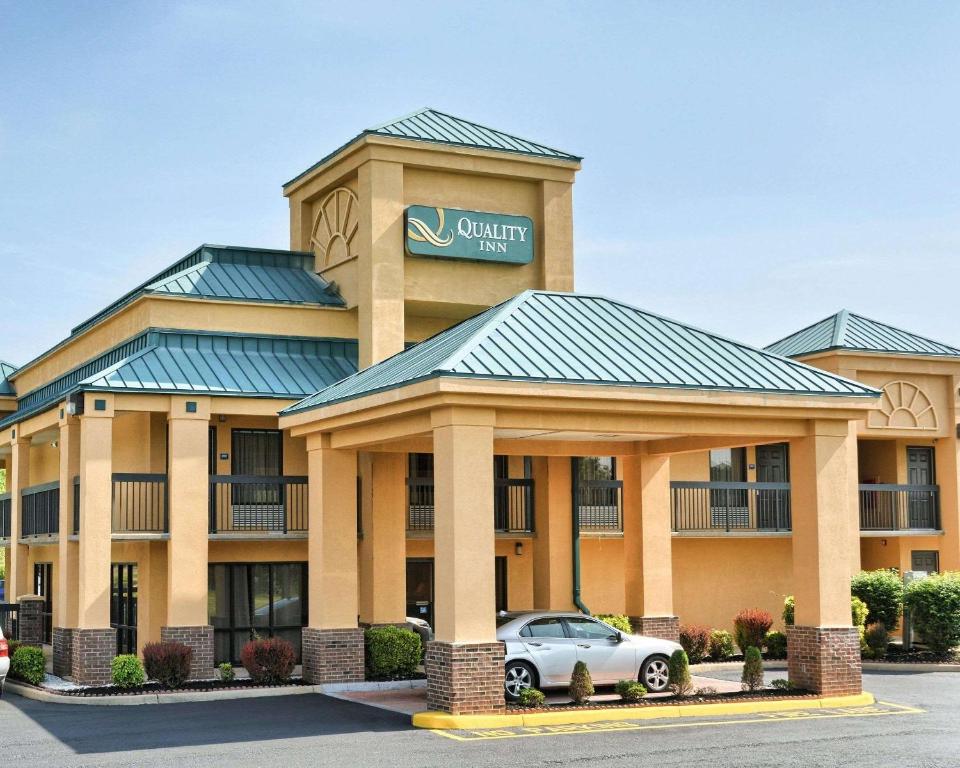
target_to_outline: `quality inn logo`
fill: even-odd
[[[407,236],[413,241],[428,243],[439,248],[445,248],[453,243],[454,237],[452,231],[444,238],[443,232],[445,224],[445,214],[443,208],[436,208],[438,223],[436,231],[432,230],[424,221],[418,218],[408,217],[408,229]]]
[[[407,249],[412,255],[520,264],[530,263],[533,257],[533,223],[528,217],[522,216],[413,205],[406,210],[406,227]]]

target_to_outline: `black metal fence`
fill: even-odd
[[[167,476],[163,474],[114,473],[112,488],[112,533],[168,533],[168,505]]]
[[[859,488],[860,530],[894,531],[899,530],[940,530],[939,487],[932,485],[861,484]]]
[[[434,527],[435,498],[434,489],[434,480],[430,478],[407,478],[408,498],[408,505],[407,528],[412,531],[431,531]]]
[[[79,535],[80,527],[80,480],[78,476],[73,479],[73,505],[72,512],[73,520],[72,531],[73,535]]]
[[[11,534],[11,508],[12,506],[10,494],[0,495],[0,538],[9,538]]]
[[[675,532],[785,532],[792,531],[790,483],[705,482],[687,481],[671,481],[672,527]]]
[[[579,528],[581,532],[615,533],[623,531],[623,490],[622,481],[616,480],[580,479],[576,484],[574,501],[579,519]]]
[[[60,491],[59,482],[53,482],[24,489],[21,494],[21,537],[53,536],[59,533],[59,503]]]
[[[304,532],[308,530],[308,477],[296,476],[215,475],[210,477],[209,498],[209,533],[262,532],[288,533],[295,532]]]
[[[494,523],[496,532],[505,533],[529,533],[534,531],[534,480],[530,478],[494,478]],[[433,478],[407,478],[408,498],[407,529],[413,531],[430,531],[434,529],[435,513],[435,487]]]
[[[0,628],[7,640],[19,640],[19,635],[18,617],[19,607],[17,603],[0,603]]]

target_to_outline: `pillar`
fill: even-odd
[[[572,545],[572,495],[571,458],[564,456],[538,457],[533,458],[534,496],[536,538],[533,550],[534,566],[534,607],[538,610],[573,610]]]
[[[112,395],[87,393],[85,397],[84,414],[80,420],[79,476],[80,480],[80,530],[77,557],[77,614],[76,627],[72,635],[73,677],[79,683],[91,685],[107,684],[111,678],[110,663],[116,651],[116,631],[110,627],[110,576],[112,533],[112,448],[114,407]]]
[[[672,540],[669,456],[641,454],[622,456],[624,495],[624,556],[626,610],[636,633],[676,641],[679,637],[679,620],[673,608]]]
[[[74,478],[79,475],[80,459],[80,423],[78,418],[66,414],[62,408],[59,426],[59,471],[60,493],[58,559],[56,575],[52,640],[54,674],[62,677],[72,674],[73,664],[73,633],[77,625],[78,606],[79,544],[73,537],[75,496],[77,489],[74,484]]]
[[[43,619],[44,597],[32,595],[26,595],[19,598],[17,619],[18,625],[18,641],[26,645],[43,646],[43,641],[44,617]]]
[[[542,246],[538,254],[541,265],[542,289],[571,292],[574,288],[572,183],[546,180],[541,183],[541,197],[543,216],[543,225]]]
[[[361,486],[366,502],[363,506],[362,523],[363,537],[360,546],[359,578],[360,582],[360,622],[365,625],[405,624],[406,615],[406,525],[405,520],[406,498],[406,454],[398,453],[363,453]]]
[[[359,367],[365,368],[403,350],[404,346],[404,297],[403,164],[373,159],[360,166],[358,173],[358,197],[360,201],[358,279]]]
[[[30,485],[30,458],[31,438],[19,436],[20,425],[13,428],[13,438],[11,444],[10,476],[8,482],[11,504],[9,560],[6,564],[6,579],[5,592],[7,601],[13,603],[20,597],[32,593],[32,586],[29,578],[28,565],[28,546],[21,543],[22,503],[22,491]]]
[[[213,674],[214,660],[213,628],[209,623],[208,597],[209,483],[209,439],[210,399],[171,396],[168,417],[168,514],[169,535],[167,565],[167,605],[166,620],[160,631],[161,640],[180,642],[192,649],[191,678],[208,678]]]
[[[793,529],[793,578],[796,603],[795,626],[788,628],[788,666],[790,680],[798,686],[828,696],[859,693],[861,689],[861,667],[858,632],[851,626],[850,548],[859,545],[859,536],[854,537],[849,521],[850,476],[856,476],[855,453],[850,451],[850,442],[856,440],[855,422],[811,421],[809,435],[791,442],[791,482]]]
[[[432,418],[435,465],[435,516],[436,640],[428,644],[425,662],[428,685],[427,708],[458,714],[500,712],[504,710],[504,646],[496,640],[495,615],[495,543],[493,485],[493,440],[494,412],[479,409],[450,409],[437,411]]]
[[[329,435],[315,434],[307,438],[309,485],[308,579],[309,583],[309,608],[308,627],[304,628],[302,638],[303,676],[305,681],[312,684],[358,682],[364,680],[364,651],[363,632],[358,626],[358,562],[356,534],[357,482],[358,463],[356,451],[331,449]]]
[[[935,446],[935,473],[940,489],[940,526],[943,531],[940,556],[940,571],[960,571],[960,441],[957,437],[957,432],[953,425],[960,424],[960,393],[960,376],[952,377],[951,395],[948,401],[947,416],[948,427],[950,431],[947,437],[938,439]]]

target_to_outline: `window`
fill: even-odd
[[[572,636],[578,639],[606,639],[614,636],[614,633],[607,627],[597,622],[585,617],[572,617],[565,620]]]
[[[715,482],[746,482],[747,478],[746,449],[742,447],[710,450],[710,481]]]
[[[557,617],[548,617],[535,620],[529,623],[522,628],[519,633],[520,637],[539,638],[565,638],[566,636],[561,619]]]
[[[215,663],[227,662],[237,663],[244,644],[256,635],[262,637],[280,637],[291,643],[299,661],[301,650],[301,628],[307,624],[307,567],[305,563],[245,563],[241,564],[210,564],[208,571],[208,600],[211,625],[214,627]]]
[[[137,618],[138,586],[137,565],[133,563],[112,563],[111,568],[111,627],[117,631],[117,654],[137,654]]]

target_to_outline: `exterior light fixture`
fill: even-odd
[[[515,556],[522,556],[523,552],[523,542],[517,541],[515,544]]]

